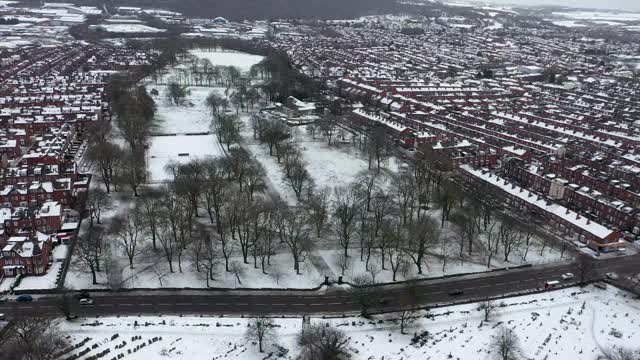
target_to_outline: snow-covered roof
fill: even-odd
[[[506,180],[496,175],[489,172],[484,172],[469,165],[462,165],[461,169],[499,188],[513,196],[515,196],[528,203],[536,206],[545,212],[550,213],[601,239],[605,239],[614,233],[614,231],[583,216],[561,205],[549,201],[545,198],[540,198],[537,194],[513,184],[509,184]]]

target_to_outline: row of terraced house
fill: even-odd
[[[80,223],[80,216],[91,180],[84,158],[87,147],[87,134],[98,121],[111,121],[105,90],[110,73],[150,64],[146,54],[126,48],[108,48],[82,44],[72,44],[58,47],[40,47],[0,50],[0,61],[3,65],[0,72],[0,200],[0,277],[5,278],[46,274],[54,259],[53,252],[56,247],[63,246],[75,235]]]

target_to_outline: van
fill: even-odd
[[[554,281],[549,281],[545,282],[545,286],[544,284],[545,289],[554,288],[558,285],[560,284],[560,282],[556,280],[552,280]]]

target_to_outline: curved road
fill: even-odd
[[[349,291],[341,288],[331,287],[317,292],[301,291],[262,291],[256,290],[216,291],[198,290],[106,293],[93,293],[93,305],[75,306],[74,313],[81,316],[140,314],[262,314],[266,315],[323,314],[352,314],[360,311],[359,298]],[[448,278],[419,281],[413,290],[409,290],[404,284],[391,284],[374,287],[383,300],[369,311],[380,311],[398,309],[401,301],[410,291],[415,295],[418,305],[431,307],[513,293],[522,293],[542,289],[547,280],[560,280],[560,275],[567,272],[573,272],[578,282],[580,275],[578,264],[570,263],[524,268]],[[598,260],[591,260],[588,279],[600,279],[608,272],[625,273],[640,272],[640,255]],[[0,312],[8,316],[15,315],[59,312],[56,297],[40,297],[31,302],[11,302],[0,303]],[[448,294],[456,290],[462,290],[463,294],[455,296]],[[572,283],[564,281],[566,286]]]

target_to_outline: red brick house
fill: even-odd
[[[42,234],[38,234],[34,236],[19,236],[11,237],[7,240],[7,244],[3,247],[0,256],[0,268],[4,277],[14,277],[21,274],[26,275],[44,275],[47,270],[52,251],[52,244],[50,238]]]

